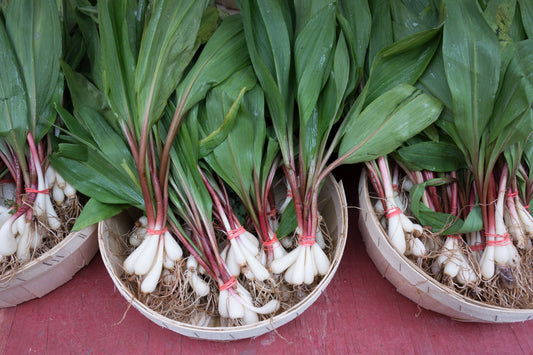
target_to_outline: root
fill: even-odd
[[[155,291],[149,294],[144,294],[140,291],[141,277],[124,273],[121,279],[124,285],[132,294],[136,298],[154,311],[167,318],[185,323],[191,324],[193,319],[200,314],[205,314],[212,318],[209,326],[217,327],[221,326],[226,327],[245,325],[241,319],[230,319],[218,317],[218,302],[219,288],[217,283],[206,275],[201,276],[209,283],[211,291],[206,297],[197,297],[184,276],[186,255],[183,260],[171,271],[174,277],[160,280]],[[307,297],[315,288],[323,277],[316,277],[312,285],[290,285],[284,280],[283,275],[275,275],[271,278],[264,281],[248,280],[241,274],[239,278],[240,283],[251,295],[255,306],[259,307],[274,299],[280,301],[280,307],[278,311],[272,314],[263,315],[259,314],[260,321],[267,320],[292,308]],[[326,244],[325,253],[331,261],[337,244],[331,237],[325,224],[321,223],[320,227]],[[128,244],[129,236],[135,231],[135,226],[128,235],[120,236],[110,234],[110,238],[115,238],[120,244],[121,256],[125,257],[131,253],[135,248]]]

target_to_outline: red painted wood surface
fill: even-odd
[[[323,295],[301,316],[274,332],[255,338],[226,343],[190,339],[157,326],[132,308],[128,311],[127,303],[114,287],[99,256],[75,276],[73,280],[43,298],[30,301],[16,307],[0,310],[0,354],[20,354],[29,353],[46,354],[85,353],[108,354],[188,353],[231,354],[279,353],[306,354],[403,353],[491,353],[508,354],[533,353],[533,321],[523,323],[499,324],[462,323],[423,309],[401,295],[379,274],[366,254],[357,227],[357,176],[350,179],[350,169],[342,168],[338,175],[344,182],[350,207],[350,224],[347,247],[337,273]]]

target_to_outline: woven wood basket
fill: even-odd
[[[337,269],[345,247],[347,232],[347,208],[344,190],[342,182],[337,183],[333,177],[329,176],[321,191],[319,199],[319,209],[327,224],[331,236],[335,241],[335,250],[329,271],[311,293],[299,303],[288,310],[267,320],[251,325],[232,327],[205,327],[195,326],[167,318],[149,308],[134,297],[130,291],[124,286],[121,280],[123,258],[118,257],[121,243],[116,242],[116,238],[128,232],[133,222],[127,214],[123,214],[105,221],[99,224],[98,239],[103,260],[106,267],[116,287],[125,298],[135,308],[150,320],[163,327],[189,337],[213,340],[226,341],[254,337],[264,334],[289,322],[304,312],[319,296],[325,289],[333,277]]]
[[[367,176],[363,170],[360,178],[359,187],[359,199],[360,209],[359,226],[368,254],[382,275],[396,287],[397,291],[423,308],[443,314],[457,320],[468,322],[476,322],[495,323],[527,321],[533,318],[533,309],[513,309],[493,306],[467,298],[430,277],[410,260],[396,251],[389,242],[388,238],[375,213],[370,199]]]

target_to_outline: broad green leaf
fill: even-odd
[[[289,14],[285,2],[280,0],[270,1],[247,1],[237,0],[243,16],[244,30],[248,51],[258,79],[264,91],[273,126],[278,140],[283,158],[287,164],[289,157],[289,141],[291,137],[293,126],[292,118],[293,113],[292,102],[293,95],[290,85],[291,51],[293,34],[292,29],[292,22],[283,14]]]
[[[294,32],[297,38],[303,29],[308,23],[318,12],[322,11],[324,7],[332,5],[332,0],[294,0]]]
[[[332,52],[333,52],[336,30],[335,13],[336,9],[331,3],[315,12],[299,33],[296,39],[294,47],[294,56],[297,86],[297,99],[299,111],[300,124],[305,126],[315,108],[319,95],[330,73]]]
[[[79,115],[87,126],[88,129],[97,145],[99,152],[112,164],[126,164],[130,170],[135,170],[135,164],[129,148],[123,139],[107,122],[99,113],[92,108],[84,105],[79,111]]]
[[[360,114],[353,117],[348,117],[349,122],[339,148],[339,156],[349,155],[344,163],[348,164],[372,160],[389,153],[396,149],[403,142],[421,131],[437,119],[442,109],[442,104],[437,100],[409,85],[404,84],[384,93],[366,107]]]
[[[281,239],[287,236],[295,230],[297,226],[297,221],[296,214],[293,201],[291,201],[283,213],[280,219],[280,223],[276,232],[278,239]]]
[[[118,214],[130,206],[122,204],[110,204],[102,203],[98,201],[93,198],[91,198],[84,206],[83,210],[77,218],[75,223],[71,231],[78,231],[83,229],[91,225],[112,217]]]
[[[446,1],[448,17],[444,26],[443,39],[443,55],[445,72],[452,97],[452,105],[458,137],[466,148],[468,161],[477,165],[480,148],[481,137],[489,122],[492,112],[500,78],[501,55],[498,40],[490,27],[485,20],[477,4],[470,1],[459,2],[453,1]]]
[[[28,102],[29,115],[28,120],[30,129],[35,140],[39,141],[46,133],[55,119],[55,111],[53,107],[54,100],[58,100],[61,91],[62,81],[60,74],[59,59],[62,54],[62,41],[58,10],[55,0],[44,0],[40,1],[26,0],[10,1],[6,14],[6,30],[14,50],[25,85]]]
[[[124,120],[128,122],[130,127],[133,127],[133,120],[134,116],[137,111],[134,89],[134,82],[136,57],[135,57],[131,47],[128,20],[135,21],[127,16],[127,6],[134,0],[122,1],[103,0],[98,2],[98,14],[102,63],[103,90],[111,107],[116,114],[118,120]]]
[[[29,128],[27,119],[28,115],[28,106],[26,93],[23,78],[19,71],[16,60],[2,22],[0,22],[0,46],[2,49],[2,54],[0,57],[0,104],[0,135],[4,136],[15,149],[22,152],[27,133]]]
[[[450,214],[439,212],[435,212],[423,204],[421,200],[424,189],[428,186],[437,186],[445,183],[437,179],[430,180],[422,184],[415,185],[410,191],[411,203],[411,209],[414,215],[422,225],[431,227],[433,232],[445,235],[460,234],[471,232],[480,231],[483,226],[483,222],[481,214],[481,209],[478,205],[472,209],[465,220],[459,218]]]
[[[219,84],[235,72],[245,67],[249,62],[249,58],[246,51],[246,45],[242,28],[242,22],[240,16],[236,15],[225,19],[207,43],[194,65],[180,84],[177,89],[177,96],[180,102],[183,106],[183,112],[187,112],[190,108],[203,99],[210,88]]]
[[[196,50],[196,37],[207,2],[207,0],[182,0],[178,1],[172,0],[163,0],[152,3],[149,20],[143,34],[135,75],[135,92],[137,93],[138,127],[143,126],[148,119],[148,127],[152,126],[161,116],[171,93],[175,90],[181,78],[183,72],[189,63]]]
[[[219,18],[219,14],[218,9],[214,6],[208,6],[204,12],[203,16],[201,21],[196,40],[196,45],[201,45],[206,43],[210,38],[218,27]]]
[[[533,2],[532,2],[528,0],[518,0],[518,3],[520,8],[520,12],[522,19],[524,31],[526,32],[528,38],[533,39]]]
[[[89,150],[86,156],[86,160],[70,159],[74,154],[70,151],[72,148],[79,149],[79,145],[60,144],[59,151],[55,154],[49,157],[50,162],[59,173],[77,190],[85,195],[105,203],[116,204],[128,204],[143,209],[144,207],[144,201],[141,194],[140,188],[134,185],[131,178],[120,164],[115,165],[110,163],[96,152]],[[75,154],[79,157],[79,152]]]
[[[226,114],[222,123],[220,127],[210,133],[204,138],[200,140],[200,144],[199,157],[203,157],[211,153],[214,149],[222,144],[227,141],[227,138],[230,132],[233,128],[235,123],[240,105],[241,98],[244,94],[246,87],[244,87],[239,94],[232,105],[229,110]]]
[[[96,144],[93,139],[88,129],[83,121],[79,120],[75,117],[67,110],[61,106],[56,105],[56,109],[60,116],[68,132],[67,138],[75,138],[70,140],[77,143],[81,142],[85,145],[96,149]]]
[[[96,110],[107,118],[107,120],[113,127],[118,128],[118,122],[113,116],[105,96],[100,90],[83,75],[74,71],[67,63],[61,61],[61,65],[68,87],[75,114],[82,106],[88,106]]]
[[[444,142],[438,142],[426,141],[404,147],[397,150],[397,153],[401,160],[403,162],[412,170],[427,170],[439,172],[455,171],[467,167],[464,157],[455,144]]]
[[[243,90],[237,91],[242,85],[254,86],[255,82],[252,70],[242,70],[221,85],[213,89],[209,94],[206,101],[206,117],[200,124],[203,129],[203,134],[209,134],[217,125],[222,123],[225,116],[232,114],[236,117],[236,121],[226,140],[216,147],[210,155],[204,158],[213,169],[237,194],[242,200],[246,200],[246,196],[252,188],[252,172],[254,165],[254,147],[255,139],[251,117],[244,110],[239,110]]]
[[[81,35],[83,39],[90,65],[91,78],[98,88],[103,89],[100,43],[98,28],[97,18],[95,18],[97,11],[96,5],[92,6],[88,0],[69,0],[73,9],[76,22],[79,27]]]
[[[367,0],[349,0],[347,1],[339,1],[337,5],[339,11],[338,20],[344,33],[356,64],[352,67],[357,67],[358,71],[363,69],[369,42],[372,20],[369,7]],[[352,85],[356,85],[355,81]]]
[[[441,45],[433,57],[431,62],[419,79],[416,86],[423,88],[423,90],[434,96],[444,103],[444,104],[450,111],[452,108],[452,99],[450,89],[448,85],[446,75],[444,69],[444,65]]]
[[[394,42],[391,16],[390,11],[390,0],[378,0],[370,2],[371,7],[372,21],[368,51],[368,55],[367,62],[369,67],[368,71],[375,60],[377,53]]]
[[[485,10],[485,18],[496,34],[502,47],[506,46],[512,42],[511,32],[512,24],[514,19],[517,0],[492,0],[489,1]]]
[[[439,25],[436,23],[430,25],[422,21],[415,9],[410,8],[400,0],[391,0],[391,16],[393,20],[392,24],[395,41],[398,41],[418,32],[428,30]],[[437,12],[433,7],[431,10]]]
[[[501,153],[508,147],[518,143],[523,144],[533,130],[533,118],[531,108],[533,101],[533,83],[530,78],[533,67],[533,40],[528,40],[519,43],[516,47],[515,57],[510,63],[504,76],[501,90],[495,104],[495,108],[488,129],[488,143],[491,144],[490,148],[489,159],[487,164],[490,169],[493,166]]]
[[[403,83],[414,85],[415,83],[425,70],[433,57],[439,45],[441,29],[438,28],[417,33],[400,41],[396,42],[380,51],[375,58],[365,90],[367,90],[366,102],[371,102],[381,94],[391,89],[398,84]]]

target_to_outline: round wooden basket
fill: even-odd
[[[416,265],[410,260],[396,251],[389,242],[388,237],[374,211],[369,192],[367,176],[363,170],[360,178],[359,187],[359,201],[360,207],[359,226],[368,254],[382,275],[396,287],[397,291],[423,308],[443,314],[460,321],[494,323],[527,321],[533,318],[533,309],[512,309],[489,305],[471,299],[460,294],[428,276]]]
[[[255,337],[266,333],[289,322],[304,312],[319,296],[325,289],[333,277],[337,269],[345,247],[347,232],[347,205],[342,182],[337,182],[333,177],[329,176],[321,191],[319,198],[319,209],[326,222],[329,231],[335,242],[335,250],[329,271],[310,294],[300,302],[288,310],[269,319],[251,325],[232,327],[205,327],[195,326],[167,318],[152,310],[135,298],[132,294],[123,284],[120,278],[123,272],[122,267],[123,258],[118,257],[121,243],[117,242],[117,238],[129,231],[133,223],[130,217],[125,213],[99,223],[98,238],[101,254],[105,265],[115,285],[123,296],[140,312],[152,321],[161,326],[188,337],[224,341]]]
[[[8,273],[5,275],[0,275],[0,308],[12,307],[32,299],[42,297],[70,280],[78,271],[89,263],[98,250],[97,235],[97,226],[93,225],[77,232],[70,233],[67,237],[54,247],[36,259],[33,260],[24,265],[14,273]]]

